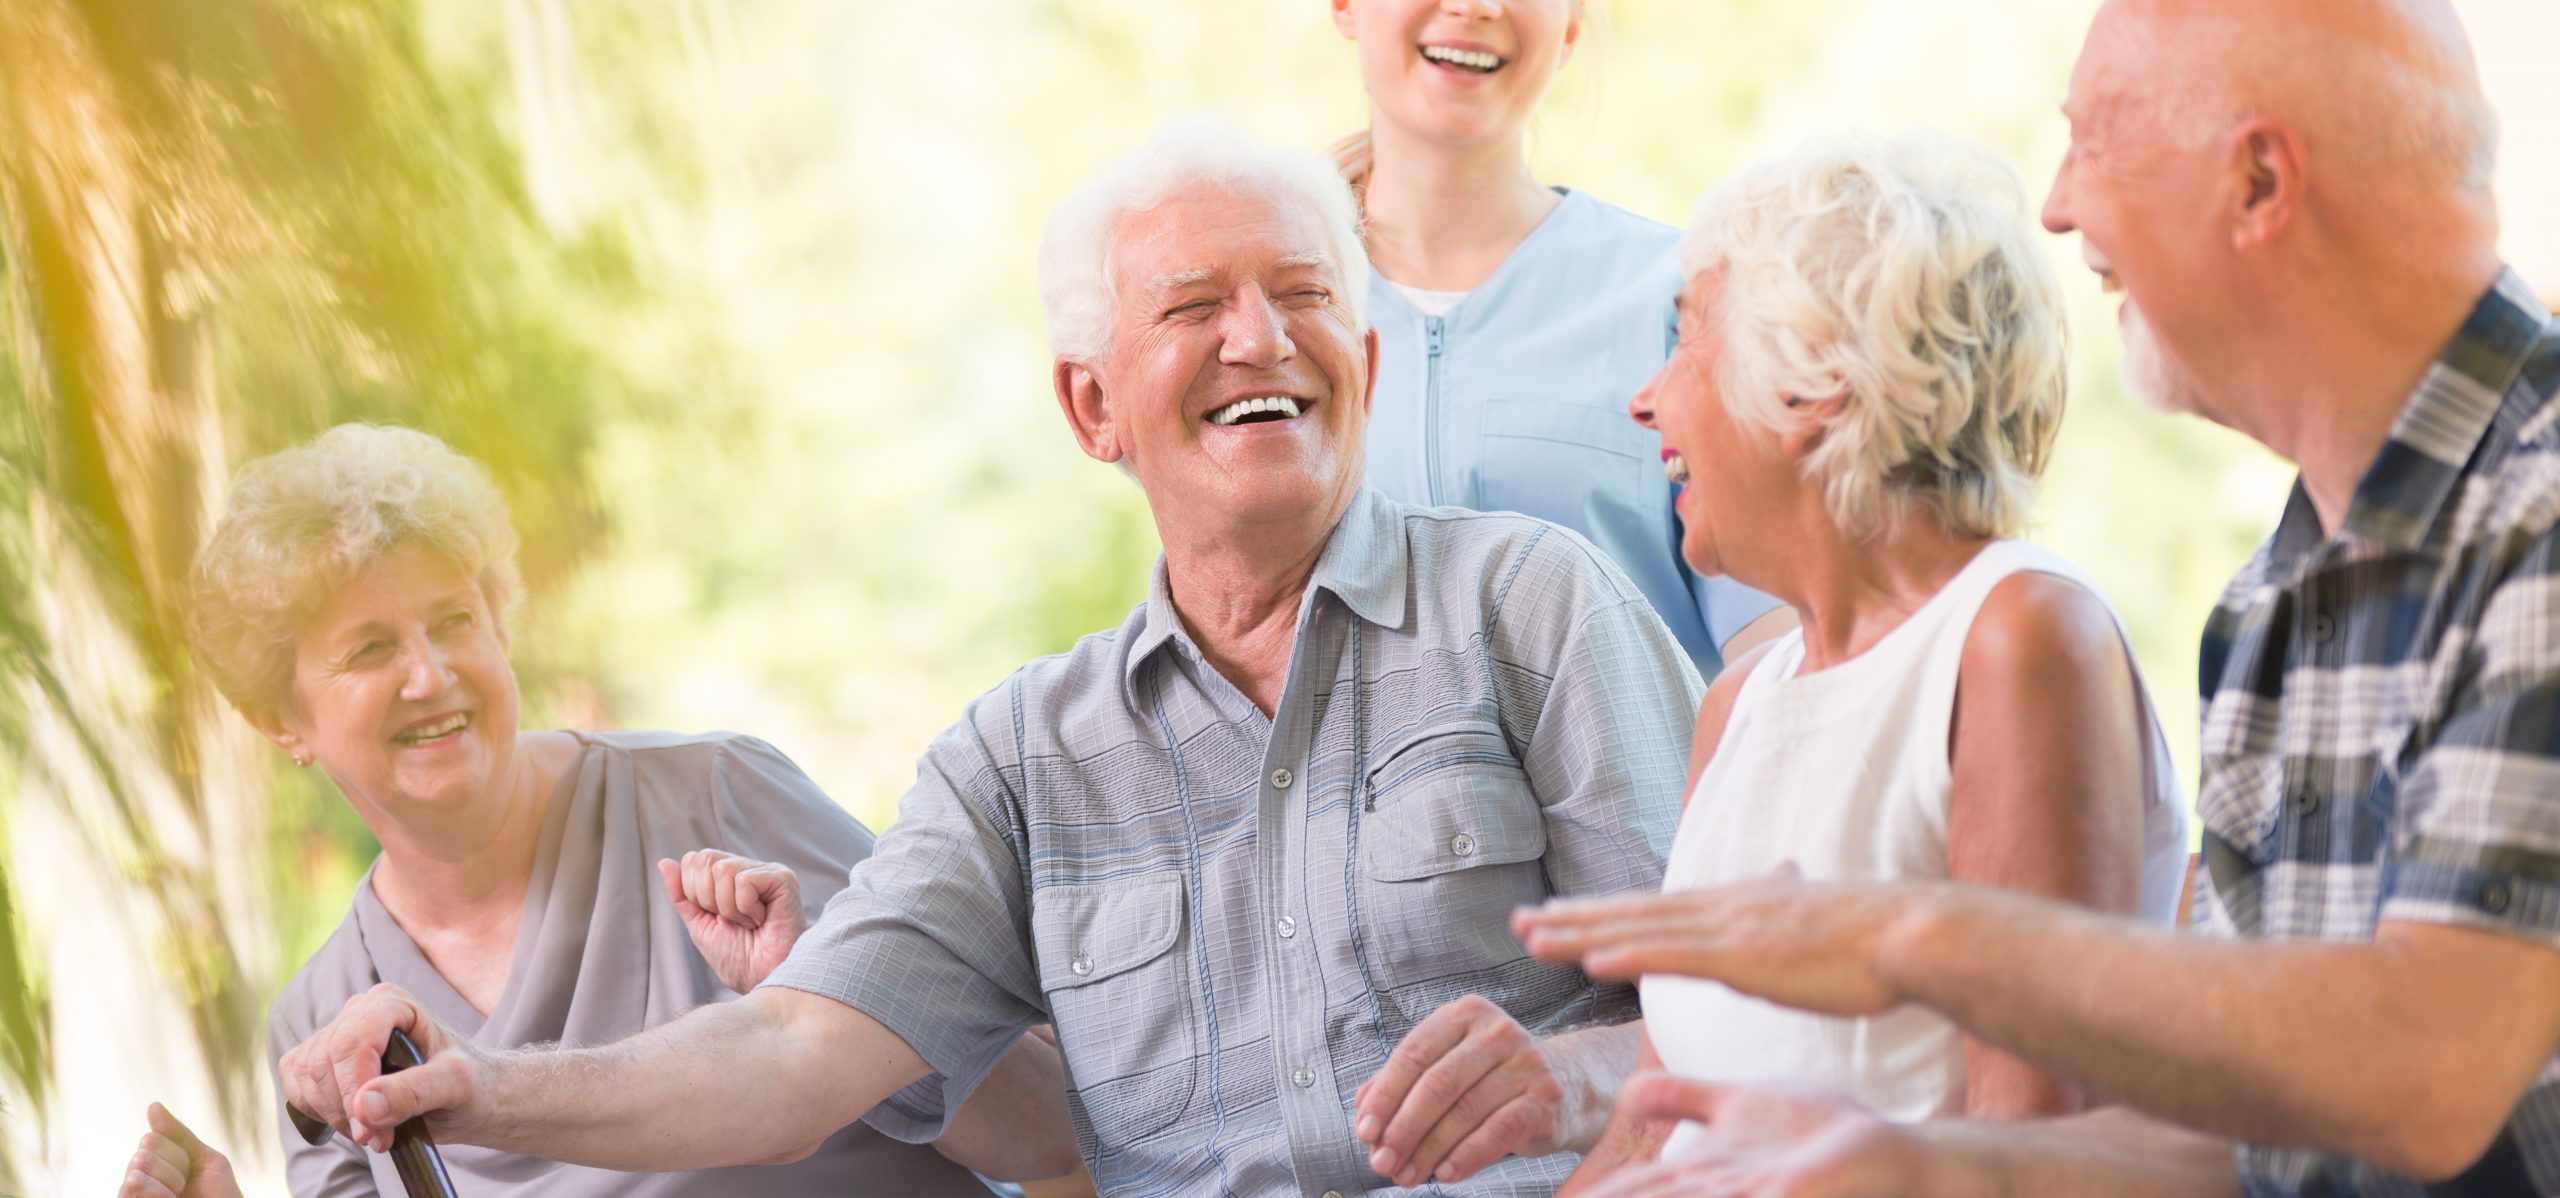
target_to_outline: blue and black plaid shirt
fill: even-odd
[[[2386,919],[2463,926],[2560,947],[2560,531],[2560,327],[2513,273],[2504,273],[2429,371],[2358,488],[2338,534],[2326,537],[2299,486],[2278,528],[2226,591],[2207,626],[2202,650],[2204,867],[2196,898],[2197,924],[2209,933],[2261,939],[2367,941]],[[2560,1195],[2560,1056],[2545,1064],[2488,1154],[2459,1180],[2430,1187],[2345,1157],[2248,1146],[2238,1159],[2250,1195]]]

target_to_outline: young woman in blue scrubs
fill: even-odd
[[[1793,624],[1777,601],[1728,581],[1698,576],[1684,563],[1658,436],[1629,419],[1628,400],[1666,359],[1675,336],[1676,230],[1576,191],[1540,185],[1525,158],[1526,124],[1583,32],[1581,0],[1330,0],[1335,25],[1356,44],[1373,124],[1334,148],[1364,202],[1373,272],[1370,310],[1382,347],[1369,438],[1369,481],[1398,501],[1521,512],[1567,526],[1594,542],[1628,573],[1705,676],[1712,678],[1725,658]]]

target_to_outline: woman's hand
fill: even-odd
[[[660,860],[657,865],[669,899],[685,922],[690,937],[723,985],[739,994],[751,991],[787,957],[791,948],[808,924],[796,875],[787,865],[763,862],[705,848],[687,853],[679,860]]]
[[[195,1134],[158,1103],[151,1104],[147,1112],[148,1132],[142,1137],[138,1151],[118,1191],[118,1198],[239,1198],[241,1194],[228,1159],[202,1142]]]
[[[1902,1198],[1924,1192],[1925,1149],[1911,1135],[1839,1096],[1807,1088],[1721,1086],[1654,1073],[1633,1077],[1621,1094],[1621,1107],[1643,1118],[1689,1120],[1704,1127],[1697,1142],[1656,1162],[1614,1173],[1591,1198],[1668,1198],[1706,1194],[1722,1198]]]

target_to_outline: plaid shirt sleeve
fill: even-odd
[[[2553,513],[2545,512],[2514,540],[2523,550],[2481,604],[2473,638],[2454,677],[2454,698],[2425,751],[2406,769],[2398,798],[2405,840],[2383,884],[2381,918],[2478,927],[2560,946],[2560,531],[2553,530]]]

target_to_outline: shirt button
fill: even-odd
[[[1090,975],[1093,969],[1093,965],[1090,957],[1081,955],[1074,958],[1070,964],[1071,971],[1078,976]]]
[[[2481,884],[2478,897],[2481,908],[2493,915],[2506,913],[2510,905],[2512,897],[2510,887],[2503,879],[2491,879]]]
[[[1308,1088],[1314,1084],[1315,1076],[1310,1068],[1301,1066],[1292,1073],[1291,1078],[1294,1084],[1301,1088]]]
[[[1278,932],[1284,938],[1293,938],[1296,930],[1297,924],[1293,917],[1283,915],[1278,921]]]
[[[1292,772],[1285,768],[1279,768],[1273,770],[1270,776],[1271,785],[1277,789],[1286,790],[1291,786],[1293,779]]]
[[[1327,1190],[1321,1198],[1344,1198],[1341,1192],[1337,1190]]]
[[[2336,634],[2336,620],[2326,612],[2314,613],[2310,623],[2310,633],[2315,642],[2327,644]]]
[[[2322,802],[2321,797],[2318,792],[2307,787],[2293,794],[2292,807],[2297,816],[2306,818],[2319,812]]]
[[[1453,854],[1460,857],[1466,857],[1472,855],[1476,847],[1476,840],[1470,835],[1462,833],[1455,836],[1450,843],[1450,849]]]

